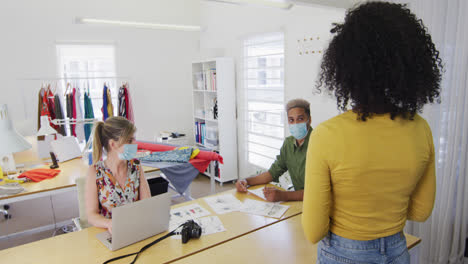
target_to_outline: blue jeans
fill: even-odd
[[[327,236],[319,242],[317,256],[318,254],[317,263],[324,264],[339,264],[343,263],[352,264],[410,264],[410,256],[407,248],[406,239],[402,232],[390,236],[368,241],[362,241],[347,239],[330,232]]]

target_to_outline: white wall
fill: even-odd
[[[74,17],[87,17],[108,19],[159,23],[188,24],[199,25],[199,0],[143,0],[137,1],[115,0],[83,1],[43,0],[2,1],[2,16],[0,16],[0,31],[2,36],[0,43],[0,103],[7,103],[17,129],[24,134],[32,134],[36,121],[33,113],[25,113],[23,104],[32,104],[37,107],[37,100],[23,99],[23,92],[37,94],[40,82],[20,81],[20,79],[35,77],[57,77],[55,45],[57,41],[63,42],[74,41],[115,43],[117,48],[117,75],[131,77],[130,81],[138,130],[138,138],[152,139],[155,132],[163,130],[174,130],[191,133],[191,62],[198,50],[199,33],[153,30],[92,25],[74,24]]]
[[[319,73],[319,66],[321,59],[321,54],[307,55],[299,55],[299,48],[297,40],[319,35],[321,40],[310,43],[312,49],[318,50],[326,46],[332,22],[341,22],[344,17],[344,9],[313,6],[296,6],[289,10],[283,10],[265,7],[253,6],[242,6],[201,1],[201,23],[208,28],[200,35],[200,44],[203,56],[231,56],[236,58],[238,73],[240,69],[242,40],[249,36],[264,33],[281,31],[285,32],[285,101],[295,98],[303,98],[308,100],[311,104],[312,125],[313,127],[339,113],[334,99],[325,95],[314,95],[316,79]],[[255,173],[255,169],[247,164],[243,146],[243,124],[239,115],[238,132],[240,178]],[[238,75],[237,83],[238,101],[238,116],[243,106],[240,100],[242,92],[241,80]]]

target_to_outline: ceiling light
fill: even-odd
[[[91,18],[76,18],[76,23],[83,24],[98,24],[111,25],[131,27],[147,29],[175,30],[182,31],[201,31],[201,26],[188,25],[166,24],[149,23],[141,22],[124,21],[114,20],[97,19]]]
[[[290,9],[293,5],[293,4],[287,1],[283,1],[265,0],[210,0],[212,1],[229,3],[238,4],[255,4],[267,6],[284,9]]]

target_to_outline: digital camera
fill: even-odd
[[[198,238],[200,237],[202,233],[202,229],[201,226],[192,220],[189,220],[183,224],[181,233],[182,239],[182,243],[184,244],[188,242],[191,238]]]

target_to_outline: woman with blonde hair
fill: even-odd
[[[89,167],[86,186],[86,210],[88,218],[88,222],[94,226],[107,229],[112,234],[112,208],[120,206],[143,199],[151,197],[149,186],[145,177],[139,161],[134,159],[137,149],[134,136],[136,128],[131,122],[122,117],[112,117],[103,122],[97,122],[94,126],[93,149],[93,164]],[[106,150],[106,159],[103,159],[103,151]]]

